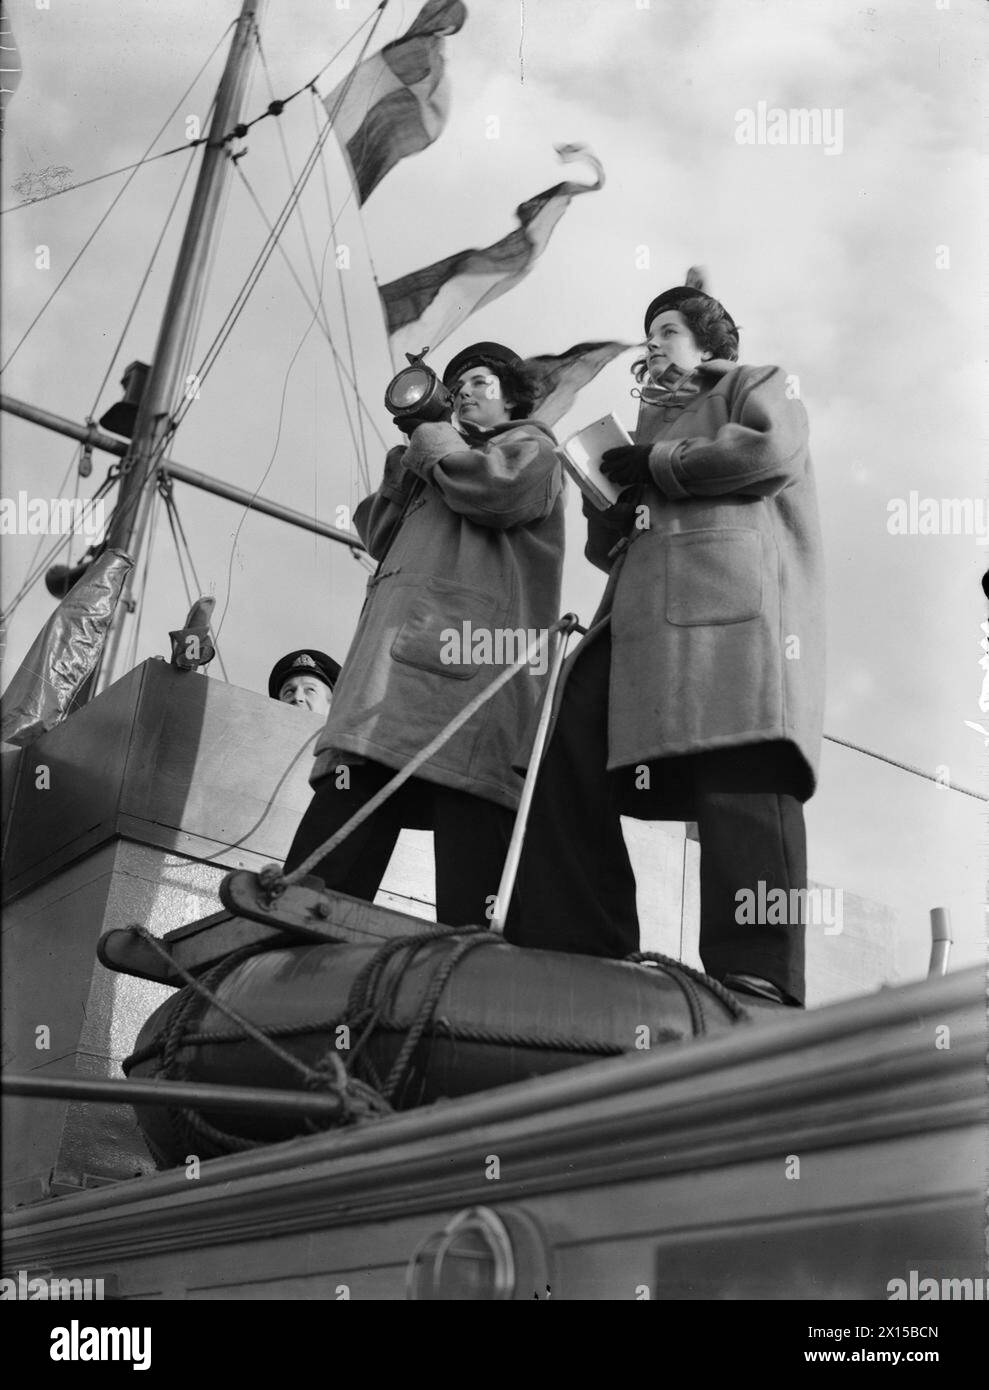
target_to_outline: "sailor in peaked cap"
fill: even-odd
[[[333,689],[341,669],[338,663],[323,652],[313,649],[301,649],[285,655],[273,667],[268,680],[268,693],[271,698],[325,715],[329,713]]]

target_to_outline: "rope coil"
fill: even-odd
[[[457,967],[480,946],[499,943],[501,938],[484,927],[441,928],[419,935],[388,940],[373,950],[352,981],[342,1018],[260,1027],[218,998],[219,987],[249,957],[271,949],[258,943],[232,953],[197,979],[184,970],[150,934],[138,929],[189,986],[156,1040],[124,1061],[124,1073],[140,1063],[160,1058],[157,1075],[167,1079],[188,1079],[190,1048],[252,1039],[300,1077],[306,1090],[327,1090],[341,1097],[341,1117],[328,1126],[349,1125],[392,1113],[393,1108],[408,1104],[408,1089],[417,1070],[413,1062],[424,1038],[560,1051],[602,1058],[623,1055],[631,1049],[620,1044],[561,1035],[540,1036],[470,1024],[456,1024],[436,1015],[440,1001]],[[654,965],[677,984],[686,1002],[694,1037],[707,1033],[703,996],[716,998],[735,1022],[749,1022],[752,1016],[730,991],[703,973],[657,952],[642,952],[626,958],[631,964]],[[203,1119],[197,1111],[169,1106],[165,1112],[177,1144],[204,1143],[221,1154],[256,1148],[266,1142],[229,1133]],[[432,952],[435,959],[425,961],[426,978],[410,1021],[395,1018],[399,991],[411,967]],[[316,1064],[308,1064],[281,1046],[275,1039],[317,1033],[331,1038]],[[384,1032],[405,1034],[385,1077],[381,1078],[370,1054],[370,1043]],[[225,1016],[234,1026],[232,1031],[197,1028],[205,1013],[204,1002]],[[656,1041],[681,1042],[685,1033],[666,1025],[651,1030]],[[341,1025],[351,1030],[346,1062],[332,1039]],[[309,1131],[325,1129],[328,1123],[306,1120]],[[423,1076],[429,1065],[428,1056],[418,1070]]]

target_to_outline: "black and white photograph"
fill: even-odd
[[[760,1364],[787,1371],[818,1361],[956,1366],[978,1316],[952,1305],[989,1300],[986,874],[989,844],[989,465],[986,4],[972,0],[3,0],[0,369],[3,1235],[0,1297],[46,1306],[18,1334],[29,1360],[178,1367],[163,1331],[201,1325],[188,1303],[500,1301],[689,1302],[720,1369],[743,1327]]]

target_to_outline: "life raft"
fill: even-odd
[[[747,1009],[727,990],[704,975],[665,958],[639,956],[627,961],[512,947],[492,932],[472,928],[401,938],[381,944],[323,944],[235,953],[168,1000],[147,1020],[123,1069],[132,1077],[289,1089],[342,1085],[348,1096],[338,1121],[343,1124],[374,1111],[403,1110],[528,1079],[595,1060],[677,1043],[704,1034],[723,1033],[748,1018]],[[255,1110],[217,1112],[138,1107],[136,1116],[160,1166],[178,1165],[191,1151],[204,1158],[295,1137],[313,1125],[300,1117]]]

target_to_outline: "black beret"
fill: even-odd
[[[285,682],[295,675],[306,674],[324,681],[332,691],[340,673],[340,665],[326,654],[314,649],[301,649],[290,653],[279,660],[272,669],[268,683],[268,692],[270,697],[277,699]]]
[[[523,360],[511,349],[501,344],[493,342],[478,342],[464,349],[453,358],[444,371],[442,379],[444,386],[449,387],[465,372],[476,365],[499,366],[520,366]]]
[[[672,287],[656,297],[650,304],[645,315],[644,328],[647,335],[651,323],[658,313],[665,310],[678,311],[686,300],[691,299],[706,300],[720,308],[724,314],[729,326],[737,335],[738,331],[734,322],[719,301],[698,288],[687,285]]]

